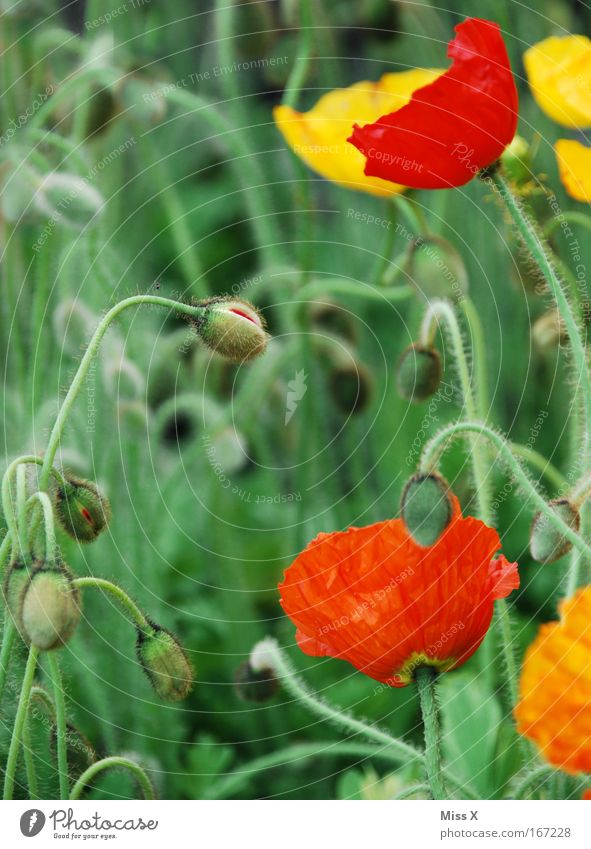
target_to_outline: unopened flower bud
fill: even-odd
[[[545,513],[539,512],[533,518],[530,534],[530,552],[533,559],[540,563],[549,564],[559,559],[571,550],[572,544],[562,533],[562,532]],[[549,501],[549,507],[574,531],[578,531],[580,526],[580,516],[576,507],[566,497]]]
[[[431,397],[438,389],[442,375],[442,367],[440,355],[434,347],[415,343],[406,348],[402,353],[397,364],[396,381],[398,391],[401,397],[406,400],[418,403]]]
[[[501,155],[500,159],[505,173],[514,184],[518,186],[522,186],[532,178],[531,161],[531,154],[529,145],[525,139],[516,134],[512,141],[505,149]]]
[[[73,583],[74,577],[66,564],[41,564],[33,569],[30,579],[23,596],[21,614],[22,634],[26,641],[41,650],[47,651],[58,648],[67,642],[72,635],[80,619],[80,593]]]
[[[71,780],[76,781],[83,772],[96,761],[97,756],[93,746],[83,733],[71,723],[66,724],[65,738],[67,749],[68,771]],[[52,723],[50,730],[49,744],[51,753],[55,755],[57,752],[57,744],[58,732],[56,723]]]
[[[462,257],[452,244],[439,236],[418,237],[412,244],[406,264],[406,271],[421,295],[425,298],[442,297],[459,298],[468,292],[469,284],[467,272]]]
[[[311,321],[314,327],[319,329],[338,338],[341,338],[354,345],[358,340],[358,328],[351,311],[343,307],[336,303],[329,302],[324,301],[314,301],[310,303],[309,310]]]
[[[196,333],[209,348],[232,362],[241,363],[252,359],[265,352],[269,336],[265,330],[265,324],[262,316],[252,305],[239,299],[221,297],[212,299],[204,304],[205,308],[204,314],[195,324]]]
[[[173,634],[150,621],[151,631],[138,630],[137,649],[137,656],[156,693],[160,698],[171,701],[180,700],[188,694],[192,686],[193,674],[190,663],[183,649]]]
[[[371,402],[373,391],[373,380],[368,368],[358,361],[354,361],[346,365],[335,367],[329,371],[329,386],[332,398],[337,408],[347,416],[349,416],[363,412]]]
[[[55,490],[55,504],[57,516],[62,527],[71,536],[80,542],[92,542],[106,528],[111,516],[111,511],[108,499],[102,494],[95,483],[67,474],[65,487],[57,483]]]
[[[566,332],[566,328],[558,310],[554,309],[550,309],[541,315],[534,323],[531,330],[532,339],[536,346],[541,351],[553,350],[566,342],[568,337]]]
[[[234,680],[236,693],[240,699],[246,702],[265,702],[272,698],[278,688],[278,683],[271,669],[265,668],[255,671],[252,667],[249,661],[245,661],[236,669]]]
[[[427,547],[435,543],[449,524],[453,516],[453,507],[448,483],[439,475],[435,473],[423,474],[419,473],[410,478],[404,488],[401,499],[401,516],[410,534],[419,545]]]

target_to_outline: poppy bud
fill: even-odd
[[[431,397],[438,389],[442,375],[442,367],[440,355],[434,347],[416,343],[409,346],[402,352],[397,365],[396,383],[400,396],[406,400],[418,403]]]
[[[549,564],[559,559],[571,550],[573,544],[565,538],[560,530],[545,513],[538,512],[533,519],[530,534],[530,552],[533,559],[540,563]],[[570,527],[575,531],[579,531],[580,523],[580,515],[575,506],[566,498],[551,500],[548,504],[556,514]]]
[[[249,661],[245,661],[236,669],[234,680],[236,693],[240,699],[246,702],[265,702],[272,698],[278,688],[278,683],[272,671],[268,668],[263,668],[258,671],[254,670]]]
[[[253,359],[265,351],[269,337],[265,330],[264,320],[260,313],[248,302],[237,299],[218,297],[204,303],[205,310],[203,315],[195,324],[195,330],[203,342],[211,349],[232,362],[241,363]]]
[[[357,361],[353,361],[346,365],[334,367],[329,373],[329,386],[332,398],[337,408],[348,416],[362,412],[367,408],[371,401],[373,389],[373,382],[370,372],[364,365]]]
[[[63,529],[71,536],[80,542],[91,542],[105,529],[111,517],[111,509],[108,499],[102,494],[94,483],[66,474],[66,486],[56,485],[55,492],[55,504],[57,516]]]
[[[517,134],[503,152],[500,158],[505,173],[510,180],[518,186],[524,185],[532,178],[530,149],[527,141]]]
[[[80,594],[73,582],[73,575],[65,564],[42,564],[34,569],[23,596],[20,618],[22,627],[21,632],[26,641],[41,650],[47,651],[58,648],[65,644],[72,635],[80,619]]]
[[[336,303],[321,301],[312,301],[309,307],[310,318],[313,326],[339,338],[341,338],[354,345],[358,340],[358,329],[352,312]]]
[[[65,739],[67,748],[68,768],[68,773],[71,780],[76,781],[83,772],[96,761],[97,757],[96,753],[91,743],[81,731],[70,723],[66,724]],[[55,757],[57,750],[57,745],[58,733],[56,724],[52,723],[50,727],[50,732],[49,741],[50,751]]]
[[[439,475],[435,473],[428,474],[417,474],[410,478],[404,488],[401,499],[401,515],[411,536],[420,545],[426,547],[433,545],[439,538],[452,519],[453,513],[453,507],[448,483]]]
[[[551,309],[542,314],[533,324],[531,332],[532,339],[538,349],[542,351],[555,349],[561,345],[566,343],[568,337],[564,323],[557,309]]]
[[[443,238],[436,236],[418,237],[411,246],[406,265],[406,270],[410,278],[421,294],[427,299],[434,297],[446,297],[459,298],[468,292],[469,284],[467,272],[462,257],[453,245]]]
[[[171,701],[180,700],[188,694],[192,686],[193,676],[191,666],[183,649],[172,633],[150,621],[151,631],[138,630],[138,635],[136,647],[138,659],[150,681],[155,692],[160,698]]]

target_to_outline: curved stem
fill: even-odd
[[[418,668],[415,673],[415,680],[420,701],[423,720],[425,743],[425,765],[430,788],[433,799],[440,800],[447,798],[443,781],[441,749],[441,737],[438,708],[436,703],[434,689],[437,672],[431,667],[424,666]]]
[[[59,782],[60,799],[67,800],[69,796],[68,767],[67,756],[67,730],[65,701],[59,664],[56,652],[47,652],[51,680],[53,689],[56,720],[56,740]]]
[[[23,726],[22,741],[23,739],[23,756],[26,771],[29,799],[34,800],[39,798],[38,791],[38,785],[32,746],[31,731],[30,725],[31,721],[30,713],[28,710]]]
[[[448,425],[441,429],[424,447],[420,465],[422,471],[428,471],[438,466],[441,456],[454,438],[477,433],[484,437],[494,445],[499,454],[499,458],[519,485],[526,491],[538,510],[544,514],[578,550],[584,553],[587,557],[591,556],[591,549],[584,539],[565,523],[540,494],[517,459],[513,455],[510,445],[507,440],[482,423],[464,421]]]
[[[486,348],[485,339],[481,319],[471,299],[464,294],[459,301],[459,307],[463,312],[471,334],[475,375],[476,375],[475,383],[476,405],[479,417],[484,420],[488,413],[489,407],[489,401]]]
[[[93,588],[100,589],[111,594],[123,608],[135,626],[143,631],[148,632],[152,630],[151,626],[142,611],[122,589],[115,584],[107,580],[93,577],[83,577],[74,579],[74,586],[81,589],[86,588]]]
[[[379,301],[383,303],[403,301],[410,298],[415,294],[415,290],[409,285],[404,285],[380,288],[343,279],[332,278],[311,281],[293,295],[299,301],[308,300],[325,296],[331,294],[340,294]]]
[[[551,463],[540,453],[529,446],[523,445],[519,443],[511,442],[510,449],[514,455],[521,457],[531,465],[538,469],[558,491],[565,492],[568,486],[566,479],[556,467]]]
[[[139,765],[128,758],[114,756],[105,758],[93,764],[85,770],[76,782],[70,794],[70,800],[75,800],[80,799],[87,785],[103,771],[114,768],[123,768],[128,770],[134,774],[142,790],[144,798],[151,800],[155,799],[155,795],[153,787],[146,773]]]
[[[7,610],[2,639],[2,645],[0,651],[0,703],[2,699],[11,657],[12,649],[17,632],[13,619]]]
[[[310,758],[325,757],[343,757],[376,758],[399,764],[399,759],[392,759],[387,749],[377,749],[371,744],[340,742],[324,742],[296,744],[260,757],[241,765],[238,769],[216,782],[207,794],[208,798],[219,799],[234,795],[243,785],[248,783],[256,774],[278,766],[288,768],[294,763]]]
[[[583,213],[575,211],[565,211],[559,216],[553,216],[543,227],[543,234],[545,238],[549,237],[554,230],[563,223],[562,221],[570,222],[584,227],[589,230],[591,230],[591,217]]]
[[[178,313],[195,318],[203,314],[203,307],[187,305],[170,299],[153,295],[138,295],[122,300],[108,311],[101,320],[81,360],[77,371],[61,406],[49,439],[43,462],[42,469],[39,480],[39,486],[41,490],[46,489],[51,470],[67,418],[88,373],[91,364],[98,351],[102,340],[110,324],[127,308],[140,305],[149,304],[165,307],[174,310]]]
[[[78,88],[86,89],[87,84],[94,81],[106,87],[115,82],[122,76],[121,72],[111,68],[99,67],[89,67],[79,71],[76,75],[63,82],[55,92],[37,111],[30,119],[28,123],[28,130],[40,128],[56,108],[75,93]]]
[[[515,800],[522,799],[529,792],[544,778],[555,773],[555,770],[545,765],[539,767],[528,774],[523,778],[517,786],[513,795]]]
[[[479,414],[473,392],[470,372],[464,348],[461,332],[453,306],[448,301],[435,299],[428,304],[421,328],[420,337],[423,344],[428,345],[432,344],[435,331],[439,321],[443,322],[449,338],[454,355],[467,417],[471,419],[478,418]],[[479,517],[487,524],[492,524],[489,490],[487,479],[489,467],[482,453],[482,447],[478,439],[474,439],[471,455]]]
[[[54,558],[57,550],[57,546],[54,523],[54,517],[52,504],[46,492],[38,491],[31,495],[27,502],[28,507],[36,501],[40,502],[43,512],[44,519],[45,541],[46,541],[45,550],[46,560],[51,562]]]
[[[38,651],[35,647],[31,647],[29,653],[21,688],[21,691],[11,738],[8,756],[6,763],[3,799],[8,800],[12,799],[14,788],[16,767],[21,746],[23,733],[23,729],[27,714],[31,688],[32,687],[38,659]]]
[[[591,436],[591,377],[587,364],[587,358],[584,339],[578,322],[570,304],[562,283],[555,272],[552,262],[550,250],[539,232],[535,223],[530,217],[498,168],[490,177],[504,203],[523,242],[541,271],[550,289],[566,328],[575,369],[574,383],[583,400],[583,420],[584,424],[583,443],[583,457],[588,458]]]
[[[420,783],[411,786],[404,789],[399,793],[393,797],[393,800],[402,800],[407,799],[414,795],[418,793],[430,793],[430,786],[427,784]]]

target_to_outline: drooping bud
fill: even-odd
[[[271,669],[265,668],[255,671],[249,661],[245,661],[236,669],[234,680],[236,694],[242,700],[246,702],[264,702],[270,700],[274,695],[278,688],[278,682]]]
[[[93,482],[77,478],[67,473],[65,486],[55,485],[55,505],[57,516],[62,527],[69,535],[80,542],[91,542],[105,529],[111,517],[111,508],[108,500]]]
[[[21,632],[25,640],[40,650],[47,651],[58,648],[66,643],[72,635],[80,619],[81,604],[79,591],[73,583],[74,578],[68,567],[64,563],[47,565],[43,563],[33,569],[30,579],[23,595],[20,621],[22,625]]]
[[[449,524],[453,516],[453,505],[448,483],[438,474],[432,472],[427,474],[417,474],[410,478],[404,488],[401,499],[401,516],[410,534],[419,545],[427,547],[435,543]]]
[[[412,244],[406,264],[406,271],[413,283],[424,298],[429,299],[435,297],[448,297],[458,299],[463,295],[467,294],[469,287],[468,275],[462,257],[452,244],[439,236],[418,237]]]
[[[138,659],[150,681],[155,692],[160,698],[171,701],[180,700],[188,694],[192,686],[193,674],[190,663],[183,649],[173,634],[150,621],[151,631],[138,630],[138,637],[136,646]]]
[[[557,560],[569,552],[573,544],[567,539],[546,514],[539,512],[533,518],[530,534],[530,552],[534,560],[541,563],[548,564]],[[566,497],[550,501],[549,505],[556,514],[574,531],[578,531],[580,526],[580,516],[576,507]]]
[[[348,364],[335,367],[329,371],[329,386],[332,398],[338,409],[348,416],[363,412],[371,402],[373,391],[373,380],[368,368],[358,361],[353,361]]]
[[[515,135],[512,141],[505,149],[501,155],[500,159],[504,170],[509,179],[518,186],[522,186],[532,179],[531,160],[531,154],[528,142],[521,136]]]
[[[68,773],[71,779],[75,781],[84,771],[96,761],[97,756],[93,746],[84,734],[75,726],[67,722],[65,738],[67,748],[68,764]],[[56,723],[51,723],[49,743],[51,753],[55,755],[57,751],[57,735],[58,733]]]
[[[341,338],[354,345],[358,340],[358,328],[351,311],[343,307],[336,303],[329,302],[324,301],[314,301],[310,303],[309,310],[311,321],[314,327],[319,329],[338,338]]]
[[[417,403],[421,402],[431,397],[438,389],[442,375],[442,367],[441,358],[438,351],[433,346],[426,346],[419,343],[414,343],[406,348],[402,353],[397,364],[396,381],[398,391],[403,399]]]
[[[254,306],[244,300],[221,297],[204,302],[205,312],[195,324],[196,333],[209,348],[232,362],[241,363],[252,359],[264,353],[269,337],[265,330],[264,319]]]
[[[12,560],[7,569],[3,584],[3,594],[6,605],[19,632],[22,633],[22,610],[23,598],[29,582],[30,574],[29,569],[22,560]]]

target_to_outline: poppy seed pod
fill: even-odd
[[[449,485],[442,477],[435,473],[417,474],[408,480],[404,488],[401,499],[401,516],[410,534],[419,545],[427,547],[435,543],[452,520],[454,512],[454,507],[450,494]]]
[[[234,363],[246,362],[264,353],[268,340],[263,317],[254,306],[245,301],[238,299],[221,297],[211,299],[202,305],[206,308],[201,318],[195,322],[195,330],[203,342],[212,350]]]
[[[22,597],[22,605],[20,617],[21,632],[25,640],[40,650],[47,651],[61,647],[70,639],[80,619],[80,594],[73,582],[73,575],[65,564],[41,565],[33,570],[30,579]]]
[[[555,525],[549,517],[543,513],[539,512],[533,518],[530,534],[530,552],[533,559],[540,563],[549,564],[559,559],[571,550],[572,544]],[[575,506],[566,498],[551,500],[548,504],[556,514],[574,531],[578,531],[580,526],[580,515]]]
[[[139,629],[136,647],[138,660],[142,666],[154,690],[159,697],[165,700],[174,701],[184,698],[189,692],[192,686],[193,674],[190,663],[184,651],[174,635],[168,631],[150,621],[151,630],[147,632]]]
[[[434,347],[416,343],[407,347],[402,353],[398,361],[396,375],[396,384],[400,396],[406,400],[418,403],[431,397],[438,389],[442,375],[442,366],[440,354]]]
[[[77,478],[71,474],[67,474],[65,487],[59,484],[55,486],[55,507],[58,519],[63,529],[71,536],[80,542],[91,542],[105,529],[111,517],[111,508],[108,500],[93,482]]]
[[[237,668],[234,678],[235,690],[237,695],[242,701],[249,702],[264,702],[270,700],[274,695],[278,688],[278,683],[271,669],[267,668],[256,670],[252,667],[250,661],[246,661]]]

